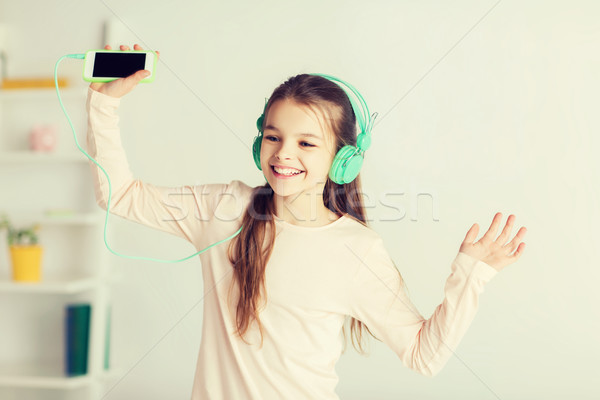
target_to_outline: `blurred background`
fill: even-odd
[[[272,90],[292,74],[316,72],[332,74],[352,83],[379,115],[361,175],[371,227],[380,234],[406,282],[413,302],[427,319],[443,298],[443,289],[452,262],[469,227],[477,221],[483,234],[497,211],[517,215],[513,236],[520,226],[527,226],[526,249],[520,260],[497,275],[485,288],[476,318],[445,368],[433,380],[410,371],[386,345],[371,339],[368,356],[360,356],[350,347],[335,366],[340,380],[336,391],[342,399],[598,399],[600,390],[593,382],[600,354],[599,269],[599,136],[600,5],[594,1],[313,1],[145,1],[3,0],[0,4],[0,66],[7,81],[52,79],[55,63],[60,56],[123,43],[161,51],[155,83],[141,85],[123,99],[119,110],[122,140],[135,176],[146,181],[169,186],[241,180],[251,185],[263,184],[250,153],[256,120]],[[9,259],[0,253],[0,399],[189,399],[201,335],[202,317],[202,266],[197,258],[175,265],[121,259],[107,252],[102,238],[103,218],[94,201],[87,160],[78,151],[53,89],[1,89],[0,97],[0,208],[16,221],[31,222],[41,212],[40,241],[45,248],[41,289],[11,283]],[[61,379],[64,351],[63,306],[76,300],[110,307],[111,314],[98,314],[92,336],[91,372],[75,379]],[[107,236],[112,248],[124,254],[173,259],[194,253],[191,244],[111,216]],[[81,139],[85,137],[85,83],[81,78],[83,61],[69,59],[61,63],[58,76],[66,80],[65,103]],[[54,132],[56,143],[52,161],[28,155],[32,130],[39,124]],[[56,223],[51,215],[73,214],[76,222]],[[103,270],[101,281],[85,280]]]

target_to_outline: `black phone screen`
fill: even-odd
[[[129,76],[137,71],[145,69],[146,57],[146,53],[130,53],[126,52],[118,53],[104,53],[98,52],[95,56],[94,66],[92,76],[100,78],[105,77],[115,77],[120,78]]]

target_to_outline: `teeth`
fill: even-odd
[[[303,172],[295,169],[284,168],[274,167],[274,170],[278,173],[284,175],[295,175],[300,173]]]

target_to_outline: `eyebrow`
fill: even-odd
[[[302,133],[297,133],[296,136],[309,137],[320,140],[324,140],[321,137],[313,133],[305,132],[300,132]],[[269,124],[270,125],[265,126],[264,130],[273,130],[279,133],[281,133],[281,132],[278,128],[274,126]]]

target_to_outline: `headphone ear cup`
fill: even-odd
[[[263,110],[263,112],[258,118],[256,122],[257,128],[259,132],[257,136],[254,139],[252,149],[253,157],[255,164],[258,169],[262,171],[260,160],[260,156],[263,134],[262,132],[265,115]],[[265,111],[266,109],[266,103],[265,105]]]
[[[261,132],[260,134],[255,137],[254,140],[252,148],[253,157],[255,164],[256,165],[258,169],[262,171],[260,159],[260,156],[262,141],[263,136]]]
[[[345,183],[351,183],[357,177],[361,170],[364,158],[362,154],[356,154],[350,158],[344,169],[343,179]]]
[[[256,125],[257,123],[257,130],[262,133],[264,118],[264,113],[260,115],[260,116],[257,120]]]
[[[339,150],[336,154],[329,172],[329,178],[334,182],[341,185],[352,182],[358,175],[362,166],[363,159],[362,155],[357,153],[357,148],[353,146],[348,145]]]

